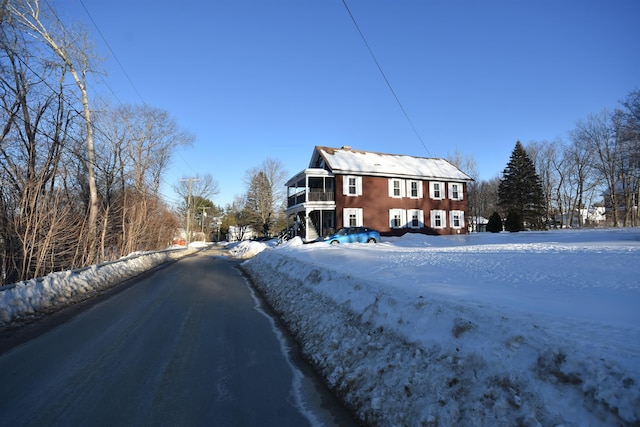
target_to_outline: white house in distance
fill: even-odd
[[[431,234],[463,234],[468,232],[468,219],[467,184],[472,181],[470,177],[445,159],[370,152],[353,149],[347,146],[336,148],[315,146],[308,168],[301,171],[287,181],[287,208],[288,228],[308,242],[345,226],[364,226],[376,229],[383,235],[400,235],[410,231]]]

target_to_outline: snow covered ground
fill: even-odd
[[[0,326],[11,324],[31,317],[38,313],[48,312],[88,299],[113,286],[165,262],[176,259],[194,252],[201,243],[193,243],[189,249],[176,247],[165,251],[131,254],[119,260],[76,270],[52,273],[44,277],[25,281],[10,285],[0,287]]]
[[[229,246],[230,254],[245,261],[241,265],[300,342],[303,352],[366,425],[395,426],[595,426],[640,425],[640,229],[617,229],[440,236],[408,235],[373,245],[357,244],[333,246],[322,243],[304,245],[297,239],[284,244],[245,242]],[[87,298],[127,278],[193,251],[173,251],[133,255],[112,263],[81,270],[57,273],[0,289],[0,326],[58,305],[63,306]]]
[[[640,424],[640,229],[582,230],[440,236],[407,235],[401,238],[389,238],[376,245],[356,244],[333,246],[322,243],[304,245],[297,239],[278,246],[244,242],[229,249],[237,258],[249,258],[242,266],[300,343],[304,354],[317,368],[329,384],[367,425],[394,426],[514,426],[611,426]]]

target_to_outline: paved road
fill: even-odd
[[[210,249],[166,267],[81,313],[46,333],[0,355],[0,424],[15,426],[42,425],[76,425],[258,426],[354,425],[342,408],[321,392],[322,388],[284,353],[282,340],[272,320],[256,307],[256,299],[233,263]]]

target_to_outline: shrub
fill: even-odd
[[[501,231],[502,231],[502,220],[499,214],[499,213],[494,211],[492,215],[490,216],[487,224],[486,229],[488,232],[497,233]]]
[[[522,217],[517,211],[511,210],[508,214],[505,223],[505,229],[510,232],[518,232],[524,230],[524,225]]]

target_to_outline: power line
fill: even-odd
[[[424,148],[431,158],[431,154],[413,123],[404,107],[383,70],[359,26],[354,16],[348,6],[345,0],[341,0],[365,45],[369,53],[377,67],[388,87],[408,122],[411,127]]]
[[[79,2],[85,11],[91,21],[110,52],[113,56],[117,63],[119,67],[128,81],[137,95],[145,106],[147,105],[144,99],[131,79],[125,69],[118,57],[113,50],[87,8],[84,3],[83,0],[79,0]]]

